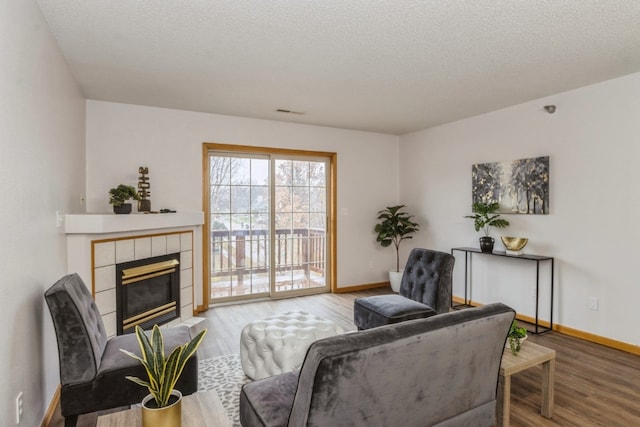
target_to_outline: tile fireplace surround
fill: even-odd
[[[180,283],[181,317],[172,321],[169,325],[186,321],[192,317],[196,304],[194,296],[194,268],[196,235],[200,233],[204,218],[203,212],[180,212],[164,214],[133,214],[127,215],[99,214],[65,215],[65,232],[67,236],[67,265],[68,273],[77,272],[90,290],[101,314],[108,336],[116,335],[116,303],[115,276],[116,264],[180,252]]]

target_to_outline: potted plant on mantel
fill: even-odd
[[[419,231],[419,225],[411,220],[414,216],[400,210],[406,205],[388,207],[378,212],[378,220],[382,221],[375,225],[374,231],[378,234],[376,240],[383,247],[387,247],[393,244],[396,250],[396,271],[389,271],[389,278],[391,286],[394,292],[399,291],[402,274],[399,265],[399,246],[403,240],[412,238],[411,234]]]
[[[489,235],[492,227],[501,228],[508,227],[510,222],[500,217],[500,215],[495,213],[499,208],[499,203],[485,203],[479,202],[473,204],[472,209],[473,215],[468,215],[464,217],[474,219],[474,227],[478,233],[481,229],[485,235],[479,238],[480,248],[482,252],[491,253],[493,250],[495,239]]]
[[[134,330],[141,350],[142,358],[133,353],[122,349],[120,350],[126,354],[140,361],[145,368],[148,376],[148,382],[136,377],[126,376],[127,379],[147,388],[150,393],[142,401],[142,427],[181,427],[181,408],[182,394],[174,388],[188,359],[194,354],[202,341],[207,330],[205,329],[199,333],[188,343],[178,346],[172,350],[168,357],[165,357],[162,334],[158,325],[154,325],[151,334],[151,340],[147,335],[138,325]]]
[[[110,197],[109,202],[113,207],[114,213],[119,214],[129,214],[131,211],[131,203],[125,203],[128,199],[141,200],[140,196],[134,187],[127,185],[121,184],[114,188],[109,189],[109,195]]]

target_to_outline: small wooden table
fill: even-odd
[[[183,398],[182,407],[182,423],[183,427],[198,427],[217,426],[227,427],[232,425],[227,416],[225,410],[220,401],[217,394],[213,389],[205,392],[198,392]],[[97,421],[97,427],[102,427],[141,426],[141,408],[137,406],[130,409],[100,416]]]
[[[497,426],[509,426],[510,408],[511,375],[540,364],[542,368],[542,381],[541,391],[542,395],[541,408],[541,414],[547,418],[551,418],[553,414],[554,398],[554,392],[555,350],[539,345],[529,341],[524,341],[522,345],[521,349],[517,356],[512,354],[510,348],[506,347],[503,354],[499,375],[497,403]]]

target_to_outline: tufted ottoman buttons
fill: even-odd
[[[241,332],[240,349],[241,362],[244,373],[249,377],[255,380],[297,369],[302,365],[308,347],[316,340],[344,333],[343,329],[335,323],[301,311],[296,311],[272,316],[247,324]]]

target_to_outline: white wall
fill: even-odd
[[[398,137],[381,134],[192,112],[95,101],[87,102],[87,208],[89,212],[109,212],[107,191],[121,182],[136,186],[139,166],[144,165],[149,167],[152,209],[169,208],[184,211],[202,211],[202,146],[204,142],[336,152],[338,169],[338,287],[386,281],[386,272],[395,260],[391,250],[380,248],[375,241],[373,228],[378,210],[397,201],[398,185]],[[198,259],[196,267],[196,284],[202,284],[202,260]]]
[[[555,256],[556,260],[554,321],[562,325],[635,345],[640,345],[640,331],[634,327],[638,319],[637,303],[640,299],[638,245],[640,238],[637,216],[640,209],[640,167],[640,73],[627,76],[400,137],[400,195],[418,215],[428,219],[428,225],[412,244],[448,251],[457,246],[479,246],[471,220],[462,218],[471,211],[471,164],[550,155],[550,215],[507,215],[512,224],[506,231],[494,232],[497,249],[503,249],[497,235],[508,235],[530,237],[526,253]],[[474,257],[475,299],[486,303],[490,299],[507,301],[520,311],[527,312],[532,308],[531,288],[535,271],[525,265],[521,267],[494,257]],[[598,312],[589,310],[587,304],[589,296],[598,297],[600,305]],[[542,109],[546,104],[557,104],[557,112],[551,116]],[[457,284],[463,259],[457,258]]]
[[[77,197],[85,188],[84,161],[84,100],[67,67],[34,1],[6,0],[0,2],[0,194],[3,202],[0,206],[0,222],[3,226],[0,241],[0,269],[2,276],[0,287],[0,326],[0,426],[14,425],[14,402],[19,391],[24,393],[24,416],[21,426],[34,426],[39,424],[59,382],[57,350],[53,328],[42,294],[53,282],[66,273],[65,237],[55,223],[56,209],[67,213],[81,211]]]

